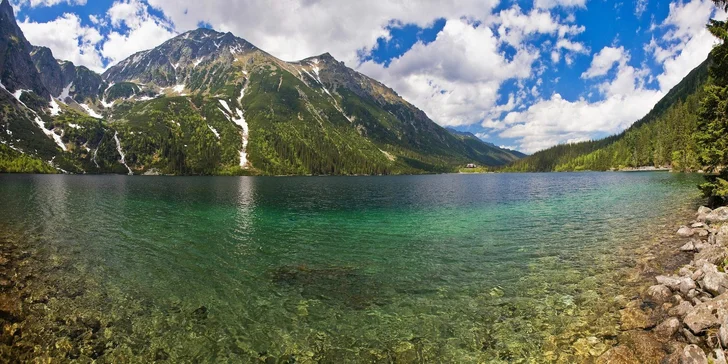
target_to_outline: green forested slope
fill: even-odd
[[[697,117],[704,87],[708,82],[708,73],[709,61],[707,60],[689,74],[664,97],[655,106],[648,114],[622,133],[600,140],[560,145],[536,153],[503,168],[508,171],[556,171],[605,170],[647,166],[669,166],[678,170],[693,170],[701,168],[698,158],[700,151],[693,137],[697,129]]]

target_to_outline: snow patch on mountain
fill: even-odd
[[[207,125],[208,127],[213,133],[216,137],[218,139],[220,139],[220,137],[219,133],[215,128],[208,124]]]
[[[224,100],[220,99],[219,101],[220,103],[225,109],[229,115],[233,115],[233,113],[226,100]]]
[[[61,109],[59,105],[53,97],[51,97],[50,104],[50,115],[53,116],[57,116],[61,113]]]
[[[99,114],[88,105],[86,104],[79,104],[80,107],[90,116],[94,118],[100,119],[104,119],[102,118],[104,117]]]
[[[66,101],[70,96],[70,90],[73,85],[73,82],[70,82],[62,91],[58,98],[60,101],[65,103],[68,101]]]
[[[51,129],[46,129],[45,125],[43,121],[35,111],[31,109],[24,103],[20,100],[20,96],[22,96],[22,92],[24,92],[27,90],[19,90],[20,92],[11,93],[17,100],[18,102],[34,115],[35,117],[33,121],[47,136],[52,138],[55,142],[63,151],[67,151],[67,149],[61,138],[61,136],[55,133]],[[7,92],[10,93],[4,85],[0,81],[0,87]]]

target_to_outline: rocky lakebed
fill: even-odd
[[[691,364],[726,363],[725,350],[728,346],[728,259],[728,207],[722,207],[712,210],[706,207],[699,207],[695,220],[679,228],[675,237],[682,245],[677,249],[666,249],[649,258],[660,263],[657,268],[646,268],[651,264],[644,264],[639,268],[641,276],[652,276],[652,284],[631,299],[621,296],[614,298],[619,302],[621,331],[617,344],[598,358],[596,363],[672,363]]]
[[[295,354],[282,354],[260,349],[241,336],[218,316],[214,302],[193,303],[171,298],[163,302],[156,302],[137,295],[121,293],[100,283],[89,269],[76,260],[83,252],[48,243],[44,236],[25,233],[14,235],[0,226],[0,347],[0,362],[240,362],[285,363],[339,362],[352,356],[327,344],[332,340],[319,332],[310,338],[310,346],[296,349]],[[587,312],[577,325],[539,344],[536,339],[531,357],[500,357],[498,362],[668,363],[726,363],[724,351],[728,343],[728,206],[712,210],[701,206],[693,221],[687,221],[690,211],[674,212],[687,225],[679,227],[673,222],[645,229],[650,241],[642,239],[640,245],[625,244],[624,251],[610,253],[625,258],[629,263],[607,278],[596,271],[592,305],[581,299],[569,306]],[[353,268],[320,268],[304,266],[281,266],[268,273],[270,282],[277,287],[299,291],[303,298],[312,302],[327,297],[353,312],[367,312],[372,307],[381,307],[391,304],[379,291],[379,285]],[[363,351],[355,355],[363,362],[434,362],[438,358],[426,341],[414,338],[409,346]],[[500,344],[501,336],[492,335],[492,339],[482,340],[483,353]],[[495,301],[503,294],[501,289],[489,291],[488,296]],[[536,338],[544,332],[523,332],[523,337]],[[564,309],[561,318],[581,315]],[[296,310],[299,316],[309,310],[303,305]],[[513,316],[523,316],[526,311],[513,309]],[[498,325],[497,320],[484,320],[485,325]],[[511,327],[511,321],[501,317],[502,324]],[[606,265],[602,273],[610,273]]]

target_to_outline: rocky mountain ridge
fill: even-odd
[[[30,46],[17,26],[9,1],[0,3],[0,27],[6,29],[4,42],[8,53],[0,67],[7,90],[0,97],[0,103],[8,105],[0,116],[0,159],[11,160],[5,170],[22,169],[15,160],[42,161],[60,171],[75,173],[256,174],[378,174],[447,172],[467,163],[500,165],[519,159],[521,155],[475,140],[465,139],[442,128],[388,87],[347,67],[327,53],[295,62],[282,61],[230,33],[221,33],[208,29],[192,30],[166,41],[156,48],[136,53],[99,75],[84,67],[55,59],[50,49]],[[38,128],[46,138],[39,138]],[[38,173],[48,168],[34,168]]]

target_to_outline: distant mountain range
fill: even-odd
[[[525,155],[483,142],[472,134],[449,131],[439,126],[388,87],[347,67],[327,53],[295,62],[283,62],[233,34],[200,29],[181,34],[153,49],[137,53],[99,75],[85,67],[55,59],[49,48],[31,46],[19,28],[8,0],[2,0],[0,11],[0,171],[93,173],[232,174],[386,174],[448,172],[468,163],[498,166],[513,162]]]

